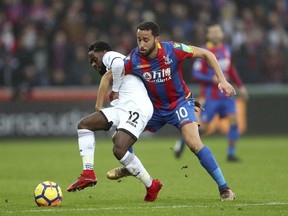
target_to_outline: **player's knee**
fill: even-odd
[[[230,125],[237,125],[238,124],[237,120],[237,116],[233,114],[234,115],[229,115],[228,119],[229,117],[229,121]]]
[[[117,132],[113,132],[115,133],[112,135],[112,142],[115,143],[115,138],[117,134]]]
[[[238,124],[237,119],[232,119],[234,120],[230,121],[230,125],[233,126],[237,125]]]
[[[85,117],[81,119],[78,123],[78,126],[77,124],[78,129],[86,129],[94,131],[95,129],[95,123],[93,126],[92,121],[90,121],[88,117]]]
[[[187,145],[193,153],[197,153],[203,146],[203,145],[200,138],[199,139],[191,137],[192,136],[187,136],[185,139],[185,141]]]
[[[78,122],[77,127],[79,129],[83,129],[83,123],[82,119]]]
[[[82,119],[78,122],[77,127],[79,129],[86,129],[85,124],[85,119],[84,118]]]
[[[200,127],[199,128],[199,133],[201,134],[205,134],[208,128],[208,123],[201,123]]]

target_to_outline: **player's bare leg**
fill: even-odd
[[[181,132],[183,137],[184,138],[186,143],[190,149],[198,158],[201,164],[206,170],[214,180],[217,184],[220,193],[221,201],[235,200],[235,195],[231,190],[227,184],[225,179],[220,168],[219,167],[213,154],[208,147],[203,145],[199,135],[198,129],[198,125],[195,123],[190,123],[185,125],[181,128]]]
[[[107,121],[105,117],[100,112],[96,112],[82,119],[78,124],[78,131],[77,129],[78,136],[78,140],[80,155],[82,157],[83,167],[83,171],[79,178],[72,184],[67,188],[67,192],[73,192],[77,190],[81,190],[87,187],[96,185],[97,181],[96,176],[94,172],[94,156],[95,144],[96,144],[95,140],[94,131],[103,130],[108,130],[112,126]]]
[[[241,161],[235,154],[236,148],[236,144],[238,140],[239,136],[238,127],[238,123],[236,114],[232,113],[234,114],[230,114],[227,116],[229,121],[230,128],[227,136],[228,142],[227,157],[227,161],[232,162],[237,162]]]
[[[181,138],[177,140],[175,144],[173,149],[174,153],[174,155],[176,158],[180,158],[182,155],[184,151],[186,145],[185,140],[182,136]],[[202,122],[201,125],[201,127],[199,127],[199,133],[201,134],[205,134],[208,128],[208,122]],[[202,110],[203,111],[204,109],[201,103],[197,101],[194,102],[196,108],[198,109],[193,109],[197,112],[198,110]]]
[[[118,167],[113,169],[109,171],[108,170],[106,177],[111,180],[117,180],[124,177],[131,176],[131,173],[124,167]],[[115,136],[117,132],[116,131],[113,135],[112,139],[114,139],[114,135]]]
[[[130,147],[135,143],[137,139],[127,131],[118,131],[113,137],[113,144],[114,142],[113,152],[115,156],[119,161],[133,176],[137,178],[145,185],[146,189],[146,196],[144,197],[144,201],[151,202],[155,201],[162,186],[162,182],[161,181],[152,179],[151,177],[140,161],[136,155],[129,152],[128,149]]]
[[[174,154],[176,158],[180,158],[182,155],[184,151],[186,144],[185,140],[182,136],[181,139],[177,140],[174,146]],[[208,126],[208,123],[201,123],[201,126],[199,128],[199,133],[201,134],[205,134],[207,130]]]

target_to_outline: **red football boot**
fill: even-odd
[[[76,181],[67,188],[67,191],[70,192],[75,192],[77,190],[82,190],[87,187],[91,187],[96,185],[97,183],[97,179],[93,171],[92,172],[91,171],[89,175],[85,174],[86,169],[80,176],[77,181]]]
[[[162,187],[162,183],[161,181],[156,179],[152,181],[152,185],[148,188],[146,188],[147,190],[146,197],[145,195],[144,201],[148,202],[152,202],[156,200],[159,192]]]

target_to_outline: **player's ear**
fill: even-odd
[[[159,43],[160,41],[160,36],[156,36],[158,37],[155,37],[155,43]]]

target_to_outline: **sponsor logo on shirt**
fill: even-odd
[[[148,81],[152,79],[152,76],[150,72],[147,72],[143,73],[143,75],[144,79]]]
[[[162,83],[172,79],[171,73],[171,69],[169,68],[164,69],[155,71],[147,72],[143,73],[143,75],[144,79],[148,82],[158,83]]]

